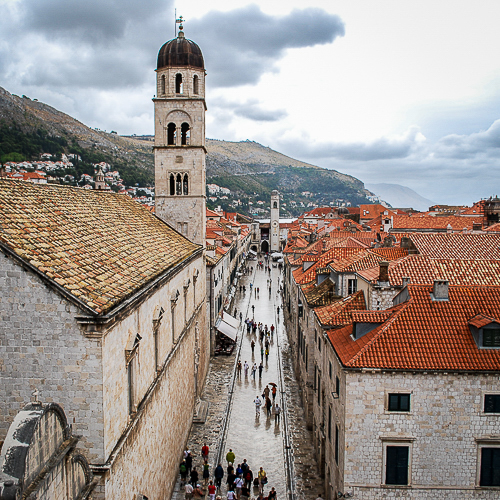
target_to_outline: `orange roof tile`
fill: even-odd
[[[325,306],[315,308],[314,312],[321,324],[327,326],[338,327],[349,323],[352,321],[351,314],[353,311],[366,310],[364,295],[362,291],[359,291],[354,294]]]
[[[128,197],[110,192],[81,189],[48,184],[34,184],[20,181],[0,180],[0,242],[51,280],[55,282],[97,314],[107,312],[155,278],[184,260],[200,248],[175,231],[141,205]]]
[[[421,233],[416,233],[409,236],[419,253],[437,259],[496,259],[500,260],[500,234],[485,234],[441,233],[437,234]]]
[[[500,349],[478,349],[468,324],[479,314],[493,318],[498,322],[500,317],[500,287],[471,286],[467,287],[449,286],[449,301],[432,301],[431,296],[432,287],[425,285],[408,285],[409,300],[387,311],[394,313],[388,320],[357,340],[352,339],[353,323],[340,329],[329,331],[328,336],[336,352],[344,366],[356,368],[369,368],[415,370],[480,371],[500,371]]]

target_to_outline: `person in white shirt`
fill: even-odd
[[[244,484],[244,480],[240,477],[237,477],[234,482],[237,499],[238,500],[240,500],[241,494],[241,489]]]
[[[262,402],[258,395],[257,395],[255,400],[254,400],[256,412],[256,416],[260,416],[260,410],[262,403]]]

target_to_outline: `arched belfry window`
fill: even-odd
[[[176,143],[176,127],[175,123],[169,123],[168,126],[168,132],[167,145],[175,145]]]
[[[170,174],[169,185],[170,196],[171,195],[175,195],[175,179],[174,174]]]
[[[184,174],[183,183],[183,193],[184,195],[188,195],[188,174]]]
[[[165,86],[165,75],[162,75],[161,78],[161,88],[160,90],[162,95],[165,94],[166,87]]]
[[[198,75],[194,75],[193,80],[193,93],[195,94],[199,94],[199,79]]]
[[[190,131],[190,127],[188,123],[182,123],[181,128],[181,144],[184,145],[189,145]]]
[[[274,208],[279,208],[277,206],[277,202],[275,201],[274,200],[273,207]]]
[[[181,195],[182,193],[182,179],[181,174],[177,174],[176,179],[176,195]]]
[[[182,74],[178,73],[177,75],[176,73],[176,93],[183,93],[183,89]]]

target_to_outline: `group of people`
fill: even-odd
[[[267,384],[261,396],[257,395],[253,402],[255,404],[256,418],[260,417],[261,406],[262,408],[263,404],[266,410],[267,417],[271,417],[274,412],[275,418],[275,422],[279,424],[281,409],[279,405],[276,401],[277,388],[275,384],[271,384],[272,388],[271,390]],[[271,400],[270,395],[272,395],[272,403]]]

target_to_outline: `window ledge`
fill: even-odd
[[[381,488],[388,489],[412,489],[412,485],[396,485],[388,484],[390,485],[385,484],[381,484]]]

